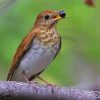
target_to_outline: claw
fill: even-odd
[[[51,92],[54,93],[54,87],[55,87],[57,86],[49,83],[46,85],[51,87]]]
[[[37,76],[37,78],[44,82],[46,85],[46,86],[50,86],[52,88],[51,91],[53,94],[54,92],[54,87],[57,86],[49,83],[39,76]]]
[[[27,83],[31,84],[34,88],[37,93],[37,90],[35,84],[33,82],[29,81],[27,77],[26,77],[24,72],[23,71],[23,76],[25,79]]]
[[[27,82],[32,85],[32,86],[35,90],[37,93],[37,89],[34,83],[30,81]]]

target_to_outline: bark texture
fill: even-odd
[[[35,87],[33,84],[29,83],[18,82],[10,81],[0,81],[0,100],[100,100],[100,92],[96,91],[91,91],[81,90],[71,89],[64,87],[55,87],[40,85],[36,84]]]

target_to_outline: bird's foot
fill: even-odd
[[[36,86],[34,85],[36,84],[31,81],[29,81],[27,77],[26,77],[24,72],[23,71],[23,76],[25,79],[27,83],[31,84],[34,88],[37,93],[37,91]]]
[[[46,86],[48,87],[49,85],[51,88],[51,92],[54,93],[54,91],[55,87],[57,86],[49,83],[48,82]]]
[[[46,86],[50,86],[52,88],[51,91],[53,94],[54,92],[54,87],[57,86],[49,83],[45,80],[39,76],[37,76],[37,78],[44,82],[46,85]]]
[[[35,83],[31,81],[26,81],[30,84],[31,84],[35,91],[37,92],[36,84]]]

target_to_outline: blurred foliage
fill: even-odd
[[[62,47],[61,51],[54,61],[41,75],[42,77],[52,83],[56,84],[69,86],[77,84],[81,82],[86,81],[94,80],[97,75],[99,75],[100,71],[100,19],[100,0],[95,0],[95,7],[89,7],[82,1],[84,0],[16,0],[1,0],[0,5],[0,79],[5,80],[14,54],[16,49],[24,36],[30,31],[35,21],[37,15],[42,11],[48,9],[61,10],[65,10],[67,15],[67,17],[63,20],[62,20],[58,23],[57,28],[59,32],[62,37]]]

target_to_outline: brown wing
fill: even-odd
[[[13,62],[7,77],[7,80],[10,80],[11,79],[14,72],[17,67],[18,64],[24,55],[27,50],[28,50],[31,45],[32,41],[36,35],[37,32],[38,31],[34,32],[36,31],[33,31],[31,32],[24,38],[19,46],[13,59]]]

